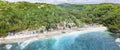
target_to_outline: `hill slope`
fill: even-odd
[[[120,28],[120,14],[119,16],[120,9],[120,5],[118,4],[98,4],[86,5],[88,4],[82,5],[69,4],[65,5],[64,4],[62,5],[56,5],[41,3],[37,3],[21,2],[14,3],[4,2],[0,1],[0,36],[4,36],[7,35],[8,32],[13,31],[17,31],[15,32],[27,29],[34,29],[38,28],[42,26],[46,26],[47,30],[48,29],[55,26],[57,25],[55,24],[65,21],[68,22],[66,23],[73,22],[78,26],[83,23],[89,24],[93,23],[102,24],[108,27],[111,31],[115,32],[119,32]]]

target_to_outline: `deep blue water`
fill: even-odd
[[[0,44],[0,50],[116,50],[120,50],[120,48],[117,44],[116,42],[115,44],[114,36],[113,38],[110,34],[109,36],[109,32],[103,31],[94,31],[92,32],[80,32],[76,34],[72,34],[64,35],[57,36],[46,39],[39,40],[33,41],[30,42],[30,41],[16,43],[8,44]],[[10,49],[9,48],[10,46]]]

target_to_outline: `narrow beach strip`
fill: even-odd
[[[104,31],[108,29],[105,27],[91,27],[89,28],[81,28],[73,29],[59,30],[48,32],[47,32],[43,34],[37,34],[23,35],[18,35],[12,36],[8,36],[4,38],[0,38],[0,43],[10,43],[23,42],[28,40],[31,41],[42,39],[49,38],[54,36],[58,36],[66,34],[72,34],[78,32],[84,32],[95,31],[99,31],[103,30]],[[63,30],[65,33],[62,33]]]

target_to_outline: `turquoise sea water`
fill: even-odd
[[[73,34],[69,34],[57,36],[46,39],[39,40],[33,41],[28,41],[16,43],[8,44],[0,44],[0,50],[120,50],[120,47],[116,44],[118,43],[115,43],[114,37],[113,37],[107,33],[109,33],[110,32],[102,31],[94,31],[90,32],[77,32]]]

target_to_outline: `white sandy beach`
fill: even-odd
[[[47,38],[55,36],[58,36],[63,34],[67,34],[70,33],[68,34],[72,33],[71,34],[75,32],[85,32],[94,31],[107,30],[107,28],[103,26],[99,27],[93,27],[83,28],[69,29],[63,30],[59,30],[43,33],[45,34],[36,34],[22,35],[8,36],[4,38],[0,38],[0,43],[9,43],[22,42],[29,40],[35,40]],[[66,33],[61,33],[64,31]]]

